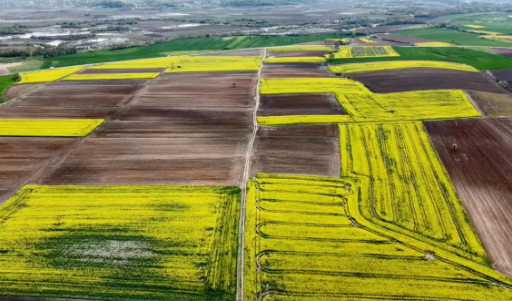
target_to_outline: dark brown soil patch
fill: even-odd
[[[85,96],[97,94],[116,95],[128,95],[134,93],[143,86],[131,85],[121,85],[113,86],[101,85],[87,86],[73,85],[71,86],[47,86],[40,89],[29,95],[32,96],[52,96],[52,97],[65,95],[68,96],[74,95]]]
[[[30,91],[36,88],[41,86],[43,84],[23,84],[19,85],[15,85],[11,86],[8,90],[4,92],[4,96],[6,100],[9,100],[13,98],[17,97]]]
[[[497,70],[491,71],[491,72],[496,79],[504,81],[511,81],[512,79],[512,69],[504,69],[502,70]]]
[[[123,185],[165,184],[210,185],[239,185],[241,181],[245,159],[244,154],[248,141],[248,137],[220,139],[216,138],[187,138],[159,139],[90,139],[85,142],[51,175],[42,182],[46,184],[96,185],[100,184]]]
[[[85,108],[81,109],[69,108],[47,107],[15,107],[10,106],[0,108],[0,118],[32,118],[36,119],[53,118],[57,119],[61,118],[66,119],[71,119],[75,118],[80,119],[95,119],[97,118],[102,119],[113,116],[116,112],[115,109],[107,108]]]
[[[467,72],[437,69],[417,69],[389,70],[351,74],[350,78],[361,82],[374,92],[379,93],[404,92],[409,91],[428,90],[451,89],[458,89],[500,93],[505,93],[507,92],[503,89],[487,76],[483,74],[475,72]]]
[[[147,84],[150,81],[146,79],[127,79],[125,80],[94,80],[72,81],[58,81],[50,84],[49,86],[111,86],[124,85],[128,85],[132,86],[133,85],[138,86]]]
[[[298,95],[267,95],[261,96],[260,104],[258,112],[258,116],[273,116],[296,115],[345,115],[347,114],[341,106],[333,94],[302,94]]]
[[[425,126],[444,164],[447,169],[461,199],[495,269],[512,277],[512,212],[512,142],[510,138],[512,134],[512,119],[473,119],[467,120],[426,122]],[[455,143],[458,147],[457,151],[453,151],[451,146]]]
[[[407,44],[411,44],[427,42],[433,42],[430,40],[424,39],[416,37],[405,36],[397,34],[388,34],[380,33],[382,34],[377,34],[377,38],[378,37],[382,40],[386,41],[390,41],[394,42],[401,43],[404,45]]]
[[[195,94],[178,95],[175,94],[171,95],[145,95],[137,96],[130,104],[136,105],[151,106],[156,107],[160,106],[179,107],[221,107],[244,108],[254,107],[254,96],[250,95],[246,96],[240,95],[213,95],[201,94],[193,95]]]
[[[57,156],[61,151],[75,142],[76,140],[72,138],[50,138],[46,137],[42,138],[32,137],[0,137],[0,191],[3,191],[3,198],[0,198],[0,204],[4,203],[8,196],[12,195],[17,189],[21,185],[26,181],[40,168],[54,156]]]
[[[325,176],[336,177],[340,177],[340,169],[339,140],[336,127],[332,125],[325,126],[312,126],[290,127],[268,129],[266,128],[259,131],[254,146],[254,153],[252,161],[252,173],[272,173]]]
[[[323,57],[327,54],[332,53],[330,52],[268,52],[267,54],[267,58],[274,57]]]
[[[330,72],[324,66],[316,64],[267,64],[262,67],[262,78],[277,78],[300,77],[328,77],[332,76]]]
[[[486,116],[493,117],[512,117],[512,94],[502,94],[485,92],[467,91],[468,94],[476,105]]]
[[[112,107],[119,106],[126,102],[132,96],[120,95],[74,95],[59,94],[52,96],[26,96],[9,102],[4,106],[48,106],[71,107]]]

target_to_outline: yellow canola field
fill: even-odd
[[[466,95],[462,90],[436,90],[405,92],[381,94],[371,92],[364,85],[359,82],[344,78],[282,78],[278,79],[265,79],[261,80],[260,94],[290,94],[313,93],[334,93],[339,103],[348,115],[325,116],[321,115],[301,116],[277,116],[259,117],[258,121],[263,125],[285,125],[300,124],[356,122],[424,120],[481,117],[480,113],[475,109]]]
[[[507,42],[512,43],[512,36],[500,35],[486,35],[479,37],[481,38],[498,41],[505,42]]]
[[[234,300],[236,284],[236,263],[240,191],[238,187],[190,186],[26,186],[0,208],[0,253],[0,295],[15,295],[70,299],[115,300],[204,300]]]
[[[471,25],[465,25],[463,26],[471,28],[474,29],[480,29],[485,28],[485,26],[477,25],[473,25],[469,24]]]
[[[261,57],[249,57],[209,56],[178,56],[176,57],[171,57],[152,59],[111,63],[94,66],[88,69],[98,70],[107,69],[167,69],[165,73],[184,72],[197,72],[220,71],[255,71],[259,69],[260,65]]]
[[[385,70],[420,68],[426,68],[445,69],[472,72],[479,72],[477,69],[471,66],[464,64],[448,62],[432,61],[390,61],[386,62],[379,62],[357,63],[352,63],[340,65],[335,65],[329,66],[329,70],[334,74],[339,73],[346,74],[362,72],[367,72]]]
[[[246,300],[256,300],[258,296],[266,296],[262,300],[368,300],[378,298],[393,300],[462,299],[470,293],[472,300],[507,300],[512,296],[512,292],[499,286],[495,286],[481,275],[440,260],[427,260],[426,251],[422,252],[417,248],[409,248],[399,240],[389,239],[393,233],[386,228],[372,227],[372,231],[367,230],[367,224],[358,211],[358,202],[369,202],[360,198],[359,190],[364,187],[357,177],[332,178],[323,177],[266,174],[257,174],[248,182],[244,258],[244,296]],[[358,220],[365,222],[365,226],[361,227]],[[329,298],[324,293],[329,291]]]
[[[66,81],[72,81],[93,80],[112,80],[135,79],[153,79],[159,76],[161,73],[120,73],[116,74],[113,73],[109,74],[78,74],[72,75],[64,79]]]
[[[334,52],[335,48],[331,46],[315,45],[293,45],[295,46],[274,47],[268,48],[267,51],[271,53],[274,52],[327,52]]]
[[[346,45],[350,44],[350,39],[346,38],[341,38],[343,39],[326,39],[327,42],[335,43],[337,44]]]
[[[359,38],[360,41],[364,43],[368,43],[372,44],[370,43],[375,43],[375,41],[365,38]]]
[[[0,119],[0,136],[29,136],[68,137],[84,137],[101,125],[105,121],[102,119]]]
[[[255,71],[259,70],[261,63],[261,57],[231,57],[225,56],[207,57],[196,56],[192,57],[177,57],[173,59],[169,68],[164,73],[194,72],[206,72],[229,71]]]
[[[454,44],[442,42],[419,42],[421,43],[416,43],[413,45],[420,47],[441,47],[454,46]]]
[[[24,73],[20,73],[21,79],[19,84],[34,83],[39,83],[50,82],[58,80],[77,72],[83,69],[85,67],[66,67],[68,68],[63,68],[48,70],[32,72]]]
[[[273,57],[269,58],[265,58],[264,63],[268,64],[277,63],[317,63],[321,64],[326,62],[326,58],[322,57]]]
[[[396,57],[401,56],[390,46],[344,46],[339,48],[339,52],[333,54],[329,57],[335,59],[352,58],[360,58],[383,57]]]

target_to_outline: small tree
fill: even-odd
[[[458,145],[454,143],[452,146],[452,151],[456,152],[458,149]]]
[[[21,77],[19,73],[15,73],[13,76],[13,77],[16,82],[20,82],[21,81]]]

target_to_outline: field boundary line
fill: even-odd
[[[466,92],[468,91],[463,91],[466,96],[470,102],[482,117],[486,117],[486,115],[484,113],[473,99],[469,93]]]
[[[258,71],[258,79],[255,94],[255,106],[253,116],[253,130],[247,147],[245,164],[244,167],[242,185],[241,189],[242,193],[240,208],[239,229],[238,254],[237,273],[237,292],[236,301],[244,301],[244,266],[245,260],[244,256],[245,250],[245,220],[247,197],[247,184],[249,179],[251,166],[252,154],[257,133],[259,128],[257,119],[257,115],[260,103],[260,91],[261,77],[263,66],[267,53],[267,48],[263,48],[264,52],[260,62],[260,67]]]

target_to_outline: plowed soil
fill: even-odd
[[[491,72],[494,76],[496,78],[499,80],[506,81],[511,81],[512,79],[512,69],[505,69],[501,70],[495,70]]]
[[[327,54],[332,53],[330,52],[267,52],[267,58],[272,57],[322,57]]]
[[[139,138],[109,139],[93,138],[86,141],[75,151],[50,175],[41,182],[45,184],[56,184],[61,185],[70,184],[77,185],[98,184],[141,185],[148,184],[225,185],[240,185],[245,159],[245,151],[248,137],[218,139],[220,138],[187,138],[165,139]]]
[[[93,80],[71,81],[60,81],[49,84],[49,86],[74,86],[72,87],[78,86],[82,87],[83,86],[113,86],[113,87],[121,85],[135,86],[139,86],[147,84],[150,80],[142,79],[128,79],[126,80]]]
[[[0,118],[25,118],[44,119],[53,118],[57,119],[61,118],[68,119],[82,119],[102,119],[113,116],[116,111],[112,108],[83,108],[79,109],[73,108],[44,107],[3,107],[0,111]]]
[[[262,78],[277,78],[300,77],[328,77],[332,76],[330,72],[324,66],[317,64],[268,64],[263,66],[262,71]]]
[[[176,107],[228,107],[245,108],[254,107],[254,97],[245,95],[218,95],[196,94],[180,95],[174,94],[172,95],[142,95],[134,97],[136,98],[130,104],[155,107],[163,106]]]
[[[53,158],[58,156],[62,151],[73,144],[77,140],[68,138],[34,138],[0,137],[0,204],[2,204],[8,197],[16,192],[19,187],[36,174],[39,169],[41,168]]]
[[[42,85],[43,84],[22,84],[20,85],[14,85],[9,88],[4,94],[6,100],[9,100],[13,98],[17,97],[30,91]]]
[[[72,85],[58,86],[54,85],[44,87],[30,94],[30,96],[50,96],[52,97],[65,95],[68,96],[74,95],[81,96],[85,96],[101,94],[112,95],[128,95],[133,93],[142,88],[142,86],[134,85],[113,85],[115,86],[99,85],[86,86],[76,85]]]
[[[476,105],[486,116],[493,117],[512,117],[512,94],[501,94],[495,93],[483,92],[467,91],[468,94]]]
[[[299,95],[269,95],[261,96],[260,100],[260,104],[258,112],[258,116],[272,116],[295,115],[345,115],[347,114],[338,102],[334,95],[330,94],[303,94]]]
[[[48,96],[27,96],[8,102],[3,106],[48,106],[71,107],[111,107],[120,106],[125,103],[132,96],[128,95],[69,95],[58,94],[60,95]]]
[[[460,197],[495,269],[496,269],[512,277],[512,142],[512,119],[475,119],[467,120],[426,122],[425,126],[442,160],[448,171]],[[455,143],[458,147],[457,151],[453,151],[451,146]]]
[[[340,177],[340,159],[338,131],[336,126],[332,125],[324,126],[309,126],[274,128],[259,128],[254,147],[254,153],[251,168],[253,173],[272,173],[293,174],[327,176],[336,177]]]
[[[104,74],[135,73],[151,73],[162,72],[166,69],[104,69],[106,70],[100,69],[85,69],[81,71],[78,73],[83,74]]]
[[[403,70],[389,70],[351,74],[350,78],[361,82],[374,92],[379,93],[401,92],[423,90],[450,89],[458,89],[499,93],[508,93],[487,76],[483,74],[474,72],[467,72],[437,69],[405,69]]]

